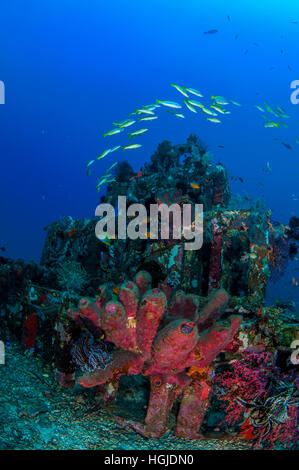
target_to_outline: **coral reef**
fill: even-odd
[[[88,278],[87,290],[88,288],[93,295],[101,279],[101,271],[100,260],[107,250],[94,235],[94,221],[89,219],[76,220],[69,217],[65,217],[45,228],[47,234],[41,258],[41,266],[47,273],[48,281],[47,286],[58,290],[62,289],[58,279],[66,278],[61,270],[64,265],[66,269],[70,274],[73,261],[75,270],[80,272],[85,279],[85,272]],[[63,288],[68,289],[66,282]],[[56,275],[60,273],[60,278]],[[71,274],[67,278],[70,279]],[[66,266],[69,266],[69,271]]]
[[[298,436],[298,415],[299,397],[296,384],[296,373],[294,367],[282,372],[277,366],[277,362],[273,353],[265,352],[255,352],[249,348],[243,351],[242,357],[234,362],[229,370],[219,370],[214,379],[218,397],[224,404],[226,415],[224,421],[230,424],[240,423],[240,436],[253,442],[254,448],[258,448],[262,445],[267,448],[273,448],[275,443],[284,443],[289,447],[296,447]]]
[[[115,204],[119,195],[126,195],[128,203],[140,202],[149,210],[150,204],[204,204],[203,246],[200,250],[186,251],[183,246],[185,239],[172,239],[173,225],[169,226],[170,238],[153,240],[149,237],[145,240],[116,239],[107,244],[97,239],[94,232],[96,221],[91,219],[76,220],[67,215],[46,228],[47,234],[40,265],[0,257],[0,328],[5,342],[17,338],[26,356],[36,355],[51,371],[59,384],[70,389],[77,383],[81,384],[80,393],[104,399],[104,405],[127,393],[133,409],[137,394],[144,394],[142,409],[147,402],[146,418],[115,418],[118,423],[148,437],[162,436],[168,428],[168,418],[176,416],[176,435],[190,438],[201,438],[207,431],[224,432],[251,442],[256,448],[293,445],[296,440],[298,385],[298,366],[291,363],[292,343],[298,336],[299,317],[294,303],[278,301],[274,306],[264,306],[268,278],[276,279],[283,273],[287,264],[297,253],[299,219],[293,216],[288,227],[273,221],[270,214],[259,202],[231,197],[226,170],[221,163],[212,164],[211,154],[195,135],[191,135],[185,144],[172,145],[168,140],[160,144],[148,163],[136,175],[127,162],[120,163],[113,171],[118,184],[110,183],[102,201]]]
[[[204,145],[196,135],[190,135],[185,144],[172,145],[169,141],[165,141],[159,144],[157,149],[151,157],[151,163],[144,165],[141,170],[142,177],[136,178],[130,178],[130,173],[126,170],[127,178],[122,178],[119,185],[108,184],[105,200],[115,205],[118,195],[126,195],[129,203],[137,201],[146,205],[156,201],[159,195],[166,191],[171,192],[179,190],[196,202],[200,202],[205,205],[205,210],[209,210],[213,207],[224,206],[229,203],[230,193],[227,174],[224,166],[220,164],[216,165],[211,165],[211,156]],[[198,183],[198,189],[192,188],[191,183]]]

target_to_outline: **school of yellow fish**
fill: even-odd
[[[126,129],[140,121],[141,123],[158,119],[155,111],[159,108],[165,108],[167,112],[178,118],[186,118],[182,111],[183,106],[190,111],[194,113],[200,112],[207,116],[207,121],[211,122],[215,124],[220,124],[219,114],[223,115],[231,113],[224,106],[231,103],[238,107],[242,105],[234,100],[228,100],[221,96],[211,96],[212,102],[210,105],[205,105],[193,98],[192,95],[203,99],[203,94],[199,91],[193,88],[189,88],[173,84],[170,84],[185,97],[183,105],[173,101],[163,100],[156,99],[156,103],[143,106],[128,114],[134,116],[119,122],[114,122],[111,130],[104,133],[103,138],[120,134]],[[98,157],[87,162],[86,167],[87,176],[91,174],[90,168],[96,161],[101,159],[122,148],[122,151],[137,149],[143,146],[138,143],[134,143],[124,146],[118,145],[104,150]],[[99,192],[102,185],[115,181],[110,172],[112,168],[116,166],[118,162],[114,162],[102,177],[98,178],[98,183],[96,188]],[[142,135],[148,131],[148,128],[140,128],[128,134],[128,140]]]
[[[200,113],[206,116],[207,121],[217,125],[221,123],[220,115],[224,116],[231,113],[225,106],[232,104],[239,107],[241,106],[240,102],[217,95],[212,95],[210,104],[206,105],[194,98],[203,98],[204,96],[201,92],[196,89],[182,86],[172,83],[171,86],[175,88],[180,94],[184,96],[183,104],[174,101],[162,100],[157,99],[154,104],[145,105],[128,114],[129,118],[122,121],[113,123],[113,128],[103,134],[104,138],[120,134],[138,122],[144,123],[158,119],[156,113],[159,108],[164,108],[169,113],[178,118],[185,118],[182,107],[194,113]],[[291,117],[279,105],[271,106],[265,101],[263,105],[254,105],[261,114],[265,121],[264,127],[267,128],[289,127],[283,120]],[[138,143],[134,143],[124,146],[118,145],[104,150],[96,159],[99,160],[120,149],[124,151],[141,148],[143,146]],[[115,161],[102,177],[98,178],[97,191],[99,191],[102,185],[115,181],[110,171],[119,163]],[[128,133],[128,140],[145,134],[150,129],[146,128],[141,128]],[[86,169],[87,175],[90,175],[90,167],[97,161],[93,159],[86,164]],[[291,145],[282,142],[286,148],[291,149]],[[295,138],[295,142],[299,144],[299,139]],[[274,121],[273,115],[276,119]],[[295,124],[299,125],[296,121]]]

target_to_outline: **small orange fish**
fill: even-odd
[[[118,295],[120,288],[115,286],[115,287],[112,288],[112,291],[117,295]]]
[[[185,373],[189,376],[191,376],[195,373],[202,374],[206,373],[209,369],[208,367],[203,367],[191,366],[188,372]]]
[[[240,429],[239,436],[245,440],[251,440],[255,437],[254,430],[253,426],[247,421],[245,421],[240,427]]]
[[[66,232],[64,232],[64,235],[70,237],[71,237],[76,233],[76,229],[73,227],[70,231]]]
[[[129,179],[129,181],[133,180],[133,179],[142,177],[144,175],[140,172],[138,173],[134,176]]]
[[[196,183],[192,183],[190,184],[191,188],[196,189],[200,189],[200,186]]]

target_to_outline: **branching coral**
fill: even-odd
[[[225,402],[224,406],[226,410],[226,423],[233,424],[237,422],[243,417],[244,409],[238,398],[248,402],[253,401],[257,396],[261,397],[265,392],[267,383],[273,369],[273,359],[271,353],[255,353],[251,351],[246,351],[243,353],[244,357],[232,363],[230,370],[218,373],[215,378],[214,382],[219,395],[219,399]]]
[[[233,362],[229,371],[218,373],[213,381],[220,400],[224,402],[226,413],[225,422],[229,424],[240,423],[240,437],[252,440],[255,447],[259,448],[261,444],[269,448],[273,448],[275,443],[280,442],[290,446],[298,438],[297,421],[299,402],[293,378],[288,381],[288,377],[283,377],[284,380],[280,380],[277,370],[274,366],[274,358],[271,353],[261,352],[255,352],[246,349],[243,353],[243,358]]]

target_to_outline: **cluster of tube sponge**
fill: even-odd
[[[125,423],[140,433],[149,437],[158,437],[166,433],[168,416],[175,400],[182,395],[177,421],[176,433],[181,436],[192,438],[201,438],[199,430],[209,403],[211,388],[211,377],[214,359],[222,351],[231,350],[235,343],[235,337],[242,320],[240,316],[232,315],[225,321],[217,321],[223,312],[229,299],[225,289],[216,290],[202,311],[199,311],[199,298],[195,295],[177,291],[172,299],[168,299],[163,291],[157,288],[152,289],[151,275],[145,271],[139,271],[133,281],[127,281],[119,286],[104,285],[99,288],[99,294],[96,299],[83,298],[79,303],[77,311],[68,311],[74,321],[91,326],[99,335],[104,332],[106,340],[113,343],[116,347],[112,354],[112,359],[105,369],[100,369],[81,375],[77,381],[84,387],[106,387],[106,396],[116,394],[119,380],[122,375],[142,374],[150,379],[151,391],[145,423],[129,422]]]

